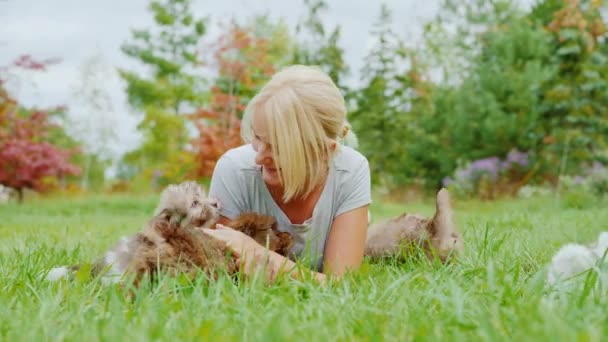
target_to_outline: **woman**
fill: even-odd
[[[213,174],[209,194],[220,202],[222,216],[215,230],[206,230],[210,235],[225,242],[246,267],[242,270],[247,274],[264,266],[269,277],[274,278],[278,272],[288,272],[296,278],[300,273],[295,272],[293,259],[299,258],[311,266],[311,276],[324,282],[326,275],[341,276],[348,270],[359,267],[363,259],[368,221],[368,207],[371,202],[370,173],[367,158],[353,149],[338,142],[348,134],[345,103],[341,93],[329,76],[314,67],[296,65],[288,67],[274,75],[247,106],[241,126],[243,139],[248,143],[227,152],[219,159]],[[244,234],[221,225],[245,211],[251,211],[276,217],[280,231],[289,231],[295,240],[289,259],[269,251]]]

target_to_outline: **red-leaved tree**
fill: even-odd
[[[27,111],[20,107],[17,101],[11,97],[5,87],[5,81],[0,72],[0,184],[16,189],[20,203],[23,198],[23,190],[28,189],[42,192],[48,190],[55,181],[69,175],[76,175],[80,172],[79,168],[70,163],[70,157],[77,151],[71,151],[59,148],[47,140],[50,131],[54,126],[49,120],[49,113],[45,111]],[[44,70],[46,62],[38,62],[26,56],[17,60],[12,66],[35,70]],[[6,67],[1,71],[7,71]]]
[[[240,134],[241,119],[247,102],[251,99],[259,88],[274,72],[274,64],[272,60],[270,51],[272,47],[268,39],[257,34],[253,30],[234,24],[218,39],[218,46],[214,55],[219,75],[212,89],[210,105],[189,116],[199,132],[198,137],[192,141],[196,162],[195,177],[210,177],[217,161],[222,154],[228,150],[243,144]]]

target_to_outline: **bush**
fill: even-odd
[[[532,170],[530,160],[528,153],[511,150],[505,159],[501,159],[496,156],[473,161],[457,169],[453,177],[447,177],[443,179],[442,183],[457,195],[469,197],[474,196],[483,199],[493,199],[503,195],[515,195],[530,177]]]

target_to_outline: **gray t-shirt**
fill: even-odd
[[[275,202],[262,178],[261,167],[254,163],[255,153],[251,145],[244,145],[228,151],[218,160],[213,175],[209,192],[210,196],[220,201],[222,215],[230,219],[236,218],[240,213],[250,211],[275,217],[277,221],[279,230],[288,232],[294,237],[294,244],[289,255],[291,259],[298,259],[315,269],[321,271],[325,246],[334,218],[343,213],[372,203],[369,165],[367,160],[360,152],[341,144],[331,163],[328,178],[311,217],[302,224],[293,224]]]

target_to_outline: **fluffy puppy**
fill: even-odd
[[[448,258],[460,255],[463,250],[463,243],[461,235],[458,231],[453,219],[453,211],[450,203],[449,192],[445,189],[441,189],[436,195],[436,212],[432,219],[418,215],[405,213],[399,216],[370,226],[367,235],[365,251],[365,255],[373,259],[382,257],[399,256],[404,247],[421,248],[429,259],[437,257],[443,262],[447,262]]]
[[[219,217],[219,203],[214,199],[208,197],[204,189],[198,184],[192,181],[188,181],[175,185],[170,185],[161,193],[158,205],[154,211],[154,217],[162,216],[169,220],[171,223],[175,223],[184,228],[210,228],[216,223]]]
[[[565,245],[559,249],[552,259],[547,271],[547,281],[550,286],[554,285],[560,282],[568,282],[570,279],[591,269],[595,270],[599,273],[601,281],[608,282],[608,270],[602,269],[601,264],[608,249],[608,232],[601,232],[596,243],[591,245],[585,245],[570,243]]]
[[[225,245],[204,234],[200,227],[213,227],[219,217],[218,202],[207,197],[205,192],[196,182],[185,182],[178,185],[171,185],[163,191],[153,217],[139,233],[121,239],[118,244],[92,265],[90,274],[95,277],[100,276],[104,283],[117,283],[126,275],[132,275],[136,286],[145,275],[154,278],[159,272],[171,275],[182,273],[193,275],[200,270],[214,277],[222,270],[232,273],[236,271],[236,266]],[[292,245],[292,238],[290,234],[278,231],[276,221],[272,217],[250,213],[245,213],[228,224],[231,228],[241,231],[255,239],[259,243],[278,253],[285,255]],[[66,276],[82,267],[78,265],[70,267],[61,267],[51,270],[47,276],[47,280],[55,280]]]

